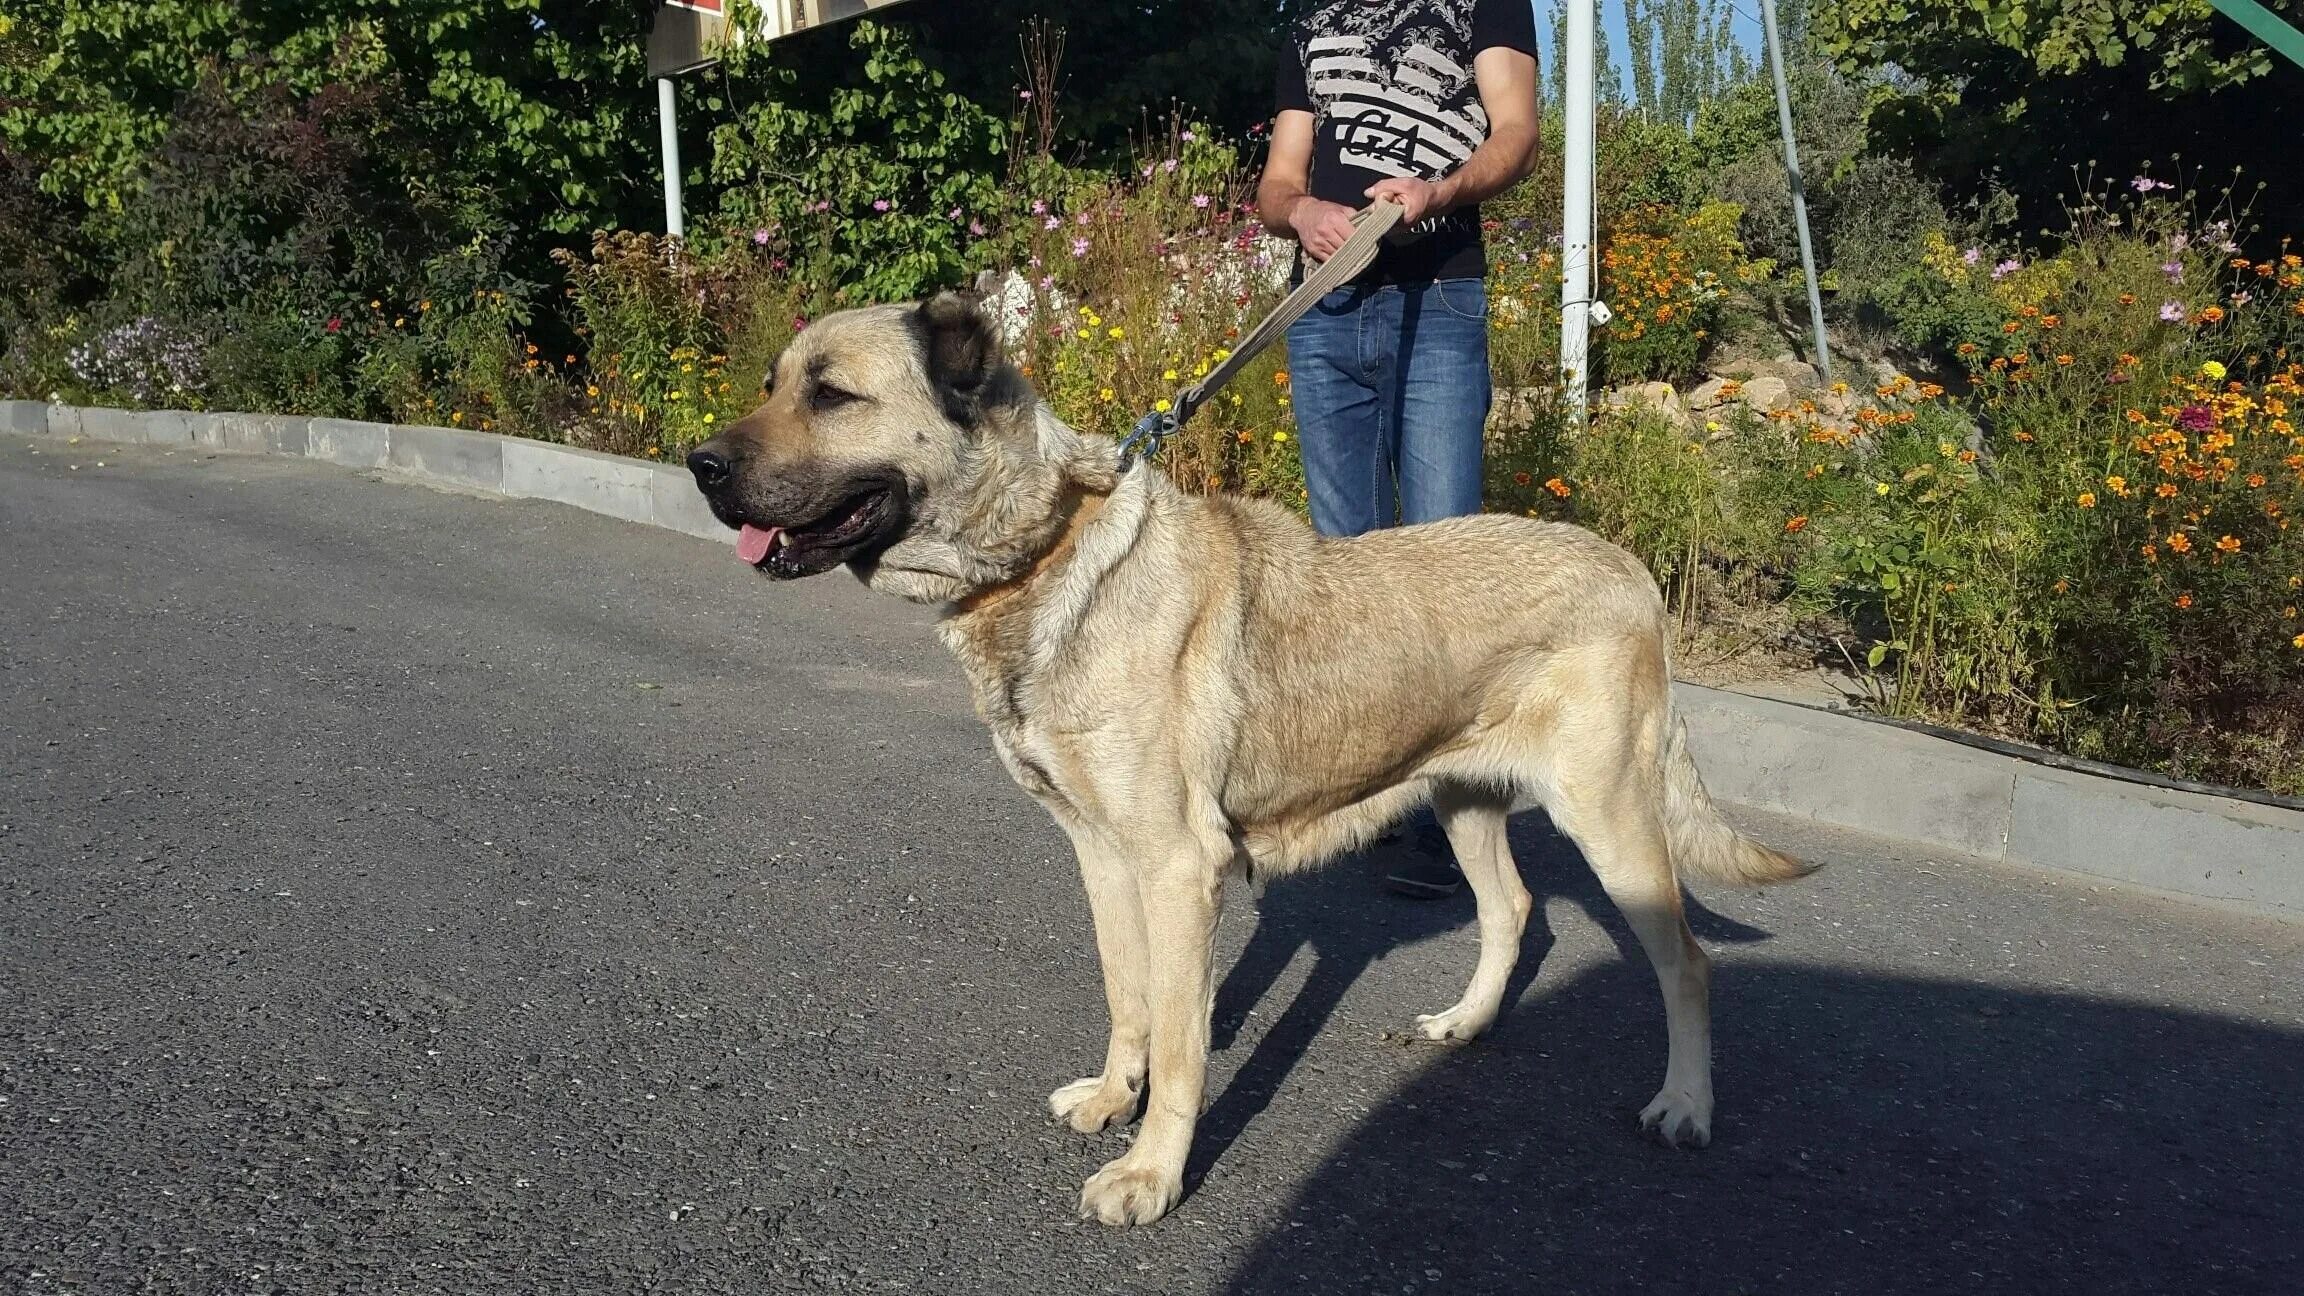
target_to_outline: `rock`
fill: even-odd
[[[1753,409],[1765,412],[1774,412],[1788,409],[1792,403],[1789,385],[1782,379],[1769,374],[1753,378],[1742,385],[1740,398]]]
[[[1487,426],[1490,433],[1518,431],[1530,427],[1535,423],[1540,401],[1549,395],[1549,389],[1540,387],[1506,387],[1497,389],[1493,395]]]

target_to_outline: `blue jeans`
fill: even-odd
[[[1322,534],[1343,537],[1393,525],[1418,523],[1481,511],[1483,433],[1491,398],[1484,281],[1458,278],[1416,285],[1345,288],[1330,294],[1288,330],[1292,395],[1313,523]]]

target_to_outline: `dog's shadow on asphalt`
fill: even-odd
[[[1737,957],[1714,980],[1717,1114],[1709,1150],[1668,1150],[1640,1136],[1634,1117],[1662,1077],[1662,1006],[1645,955],[1575,852],[1535,815],[1513,823],[1513,849],[1536,903],[1502,1016],[1488,1038],[1432,1059],[1340,1141],[1233,1275],[1231,1292],[2049,1292],[2292,1292],[2304,1252],[2304,1033],[2090,997],[2082,990],[2017,989]],[[1371,892],[1372,881],[1317,877],[1276,882],[1261,897],[1257,928],[1216,995],[1214,1043],[1229,1048],[1248,1015],[1307,946],[1315,954],[1305,981],[1206,1112],[1186,1179],[1189,1192],[1276,1097],[1357,978],[1392,951],[1471,923],[1470,898],[1421,904]],[[1596,920],[1623,956],[1523,997],[1554,945],[1544,906],[1565,898]],[[1713,951],[1769,935],[1691,904],[1690,925]]]
[[[1306,946],[1314,955],[1308,979],[1203,1117],[1187,1182],[1192,1184],[1269,1103],[1360,975],[1395,949],[1437,937],[1473,922],[1473,906],[1468,890],[1443,903],[1396,899],[1330,875],[1284,879],[1262,891],[1250,940],[1220,985],[1213,1012],[1211,1048],[1230,1049],[1246,1019]],[[1638,941],[1577,853],[1538,812],[1516,817],[1510,830],[1513,855],[1534,901],[1519,956],[1506,990],[1505,1018],[1538,976],[1556,940],[1546,919],[1547,900],[1569,899],[1609,935],[1623,958],[1646,977],[1659,1021],[1663,1010]],[[1765,940],[1769,934],[1720,915],[1683,890],[1690,927],[1707,946]],[[1436,1011],[1454,1000],[1449,992],[1430,1005]],[[1434,828],[1428,849],[1446,849]],[[1656,1063],[1661,1075],[1662,1039],[1658,1037]]]

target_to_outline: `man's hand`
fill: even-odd
[[[1442,184],[1414,178],[1392,178],[1379,181],[1364,192],[1371,201],[1388,200],[1404,208],[1401,226],[1411,227],[1421,221],[1438,214],[1450,205]]]
[[[1296,199],[1287,216],[1307,255],[1317,262],[1326,262],[1355,232],[1351,208],[1306,196]]]

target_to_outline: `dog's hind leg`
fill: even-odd
[[[1110,1032],[1103,1072],[1064,1085],[1048,1097],[1051,1114],[1081,1133],[1092,1133],[1133,1120],[1142,1106],[1148,1063],[1150,1012],[1146,997],[1148,959],[1141,899],[1135,876],[1124,859],[1087,832],[1072,833],[1085,887],[1090,902],[1110,1018]]]
[[[1561,762],[1546,805],[1556,825],[1577,844],[1607,893],[1626,918],[1651,961],[1664,999],[1669,1054],[1663,1086],[1639,1116],[1643,1125],[1670,1143],[1708,1144],[1713,1103],[1710,1072],[1709,961],[1687,924],[1660,814],[1661,797],[1652,754],[1627,734],[1590,734],[1576,744],[1577,758]]]
[[[1467,1041],[1484,1032],[1496,1019],[1533,902],[1510,852],[1507,836],[1510,797],[1456,782],[1442,781],[1434,788],[1433,807],[1477,903],[1480,945],[1476,969],[1460,1001],[1444,1011],[1417,1017],[1420,1033],[1434,1041]]]

